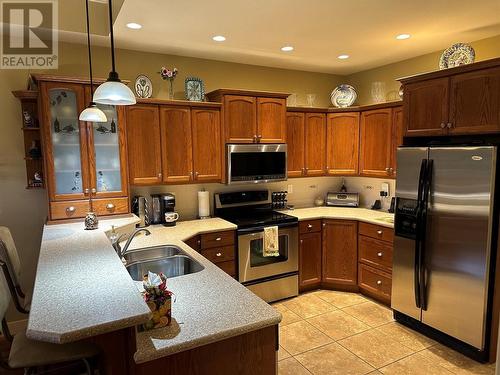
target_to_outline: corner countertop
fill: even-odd
[[[55,343],[66,343],[141,324],[149,319],[150,311],[116,253],[106,235],[112,224],[118,227],[133,229],[138,220],[135,215],[99,221],[99,229],[91,231],[84,230],[82,222],[44,226],[27,331],[27,336],[31,339]]]
[[[197,234],[236,229],[236,225],[218,218],[180,222],[174,227],[152,226],[148,228],[151,232],[150,236],[138,236],[132,243],[131,249],[167,243],[178,246],[190,256],[203,265],[204,269],[199,272],[169,279],[167,283],[170,290],[174,292],[175,302],[172,303],[172,324],[168,327],[137,333],[137,351],[134,357],[136,363],[143,363],[179,352],[215,342],[277,324],[281,321],[281,314],[241,284],[187,245],[183,241]]]
[[[282,212],[292,216],[297,217],[299,221],[317,219],[336,219],[355,220],[368,223],[382,226],[392,228],[394,227],[394,214],[379,210],[374,210],[363,208],[334,207],[320,206],[322,207],[303,208],[299,208],[291,210],[282,210]]]

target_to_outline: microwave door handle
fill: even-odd
[[[414,270],[414,292],[415,304],[417,308],[421,308],[421,272],[420,268],[421,264],[421,248],[422,236],[421,232],[422,228],[421,224],[422,208],[422,198],[423,192],[424,182],[427,166],[427,159],[423,159],[421,163],[418,184],[416,218],[415,243]]]

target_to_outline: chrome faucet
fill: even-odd
[[[120,259],[122,259],[126,254],[130,244],[137,234],[141,232],[145,232],[145,233],[148,237],[151,233],[148,229],[142,228],[138,228],[140,229],[135,229],[129,236],[123,248],[120,245],[121,238],[127,235],[126,233],[119,236],[112,244]]]

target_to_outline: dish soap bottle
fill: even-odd
[[[347,191],[347,189],[345,185],[345,179],[342,179],[342,185],[340,189],[341,194],[342,193],[346,193]]]

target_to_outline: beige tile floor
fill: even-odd
[[[469,375],[494,375],[496,366],[480,364],[430,339],[395,322],[390,309],[358,294],[333,291],[320,290],[307,293],[272,305],[282,313],[283,319],[280,325],[280,349],[278,353],[278,365],[279,375],[350,375],[373,374],[404,375],[448,375],[452,374]]]

